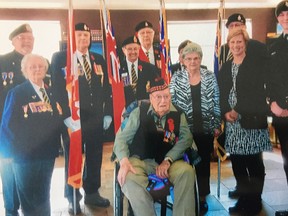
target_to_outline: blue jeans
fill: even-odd
[[[3,196],[5,211],[5,215],[8,216],[18,216],[18,210],[20,205],[17,193],[15,181],[14,174],[12,167],[12,161],[9,159],[1,159],[0,162],[0,171],[1,175],[3,192]]]
[[[41,160],[25,162],[18,163],[13,161],[13,169],[15,176],[16,185],[20,201],[21,206],[24,216],[51,216],[50,201],[50,188],[55,159],[48,159],[46,160]]]

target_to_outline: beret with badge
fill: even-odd
[[[140,43],[137,37],[135,36],[131,36],[127,38],[122,42],[122,47],[126,46],[126,45],[135,43],[140,45]]]
[[[90,29],[88,25],[84,23],[77,23],[75,26],[75,31],[85,31],[90,32]]]
[[[278,4],[275,9],[275,16],[277,17],[279,16],[281,12],[286,11],[288,11],[288,0],[284,0],[286,1],[282,1],[279,3]]]
[[[32,34],[32,29],[30,25],[28,24],[23,24],[21,25],[11,32],[9,36],[9,40],[11,40],[16,36],[22,33],[31,32]]]
[[[226,27],[228,28],[229,24],[233,22],[239,22],[245,25],[246,24],[246,20],[244,16],[242,14],[238,13],[235,13],[233,14],[228,17],[228,19],[226,23]]]
[[[150,94],[157,91],[161,91],[167,88],[168,88],[168,86],[163,78],[159,77],[156,78],[150,82],[150,89],[149,87],[148,91]]]
[[[148,22],[150,21],[144,20],[146,21],[143,21],[137,24],[135,28],[135,32],[137,32],[142,29],[147,27],[153,29],[153,27],[152,23]]]

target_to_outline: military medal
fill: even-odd
[[[3,85],[6,86],[7,84],[7,80],[6,82],[7,76],[7,72],[2,72]]]
[[[79,76],[83,76],[84,75],[84,71],[81,65],[78,63],[78,74]]]
[[[12,84],[13,84],[13,80],[14,74],[13,72],[9,72],[8,75],[9,81],[10,79],[9,83]]]
[[[122,73],[121,76],[121,78],[123,82],[124,86],[129,86],[130,84],[128,73]]]
[[[22,106],[24,113],[24,118],[28,118],[28,112],[27,114],[28,110],[28,105],[24,105]]]

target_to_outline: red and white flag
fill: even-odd
[[[80,121],[80,113],[79,90],[78,71],[76,53],[75,55],[76,48],[75,39],[74,22],[73,11],[72,0],[69,0],[69,10],[68,23],[69,23],[68,27],[67,50],[67,57],[66,80],[66,89],[68,93],[69,100],[69,104],[71,112],[72,121]],[[82,185],[82,167],[83,162],[82,155],[82,147],[81,126],[77,130],[73,131],[69,131],[70,137],[70,150],[69,155],[68,178],[68,183],[74,188],[80,188]]]
[[[120,127],[121,123],[121,116],[123,111],[125,107],[125,102],[124,87],[123,82],[121,79],[119,69],[120,71],[120,64],[118,56],[116,50],[117,46],[110,17],[110,12],[106,7],[105,0],[102,0],[102,11],[103,23],[105,32],[106,46],[106,58],[109,81],[112,86],[113,109],[114,117],[114,128],[116,133]]]

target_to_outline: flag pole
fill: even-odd
[[[218,40],[216,46],[217,46],[216,50],[217,52],[216,54],[218,58],[217,67],[218,65],[217,70],[218,70],[220,69],[221,60],[220,58],[220,54],[222,39],[222,26],[224,10],[224,0],[220,0],[220,5],[218,10],[217,19],[218,19],[217,28]],[[217,163],[218,167],[217,180],[217,197],[220,198],[220,194],[221,176],[221,163],[220,154],[218,154],[218,159]],[[217,151],[219,151],[219,147],[217,147]],[[217,76],[218,75],[218,71],[217,72]],[[215,70],[214,73],[216,73]]]
[[[73,9],[72,0],[69,0],[68,18],[69,31],[70,32],[68,32],[70,40],[68,42],[70,43],[66,46],[69,46],[70,52],[73,50],[72,33],[73,35]],[[76,189],[73,185],[73,212],[75,216],[77,214],[76,203]],[[71,68],[73,68],[73,55],[69,56],[72,58],[70,60],[71,64]]]

